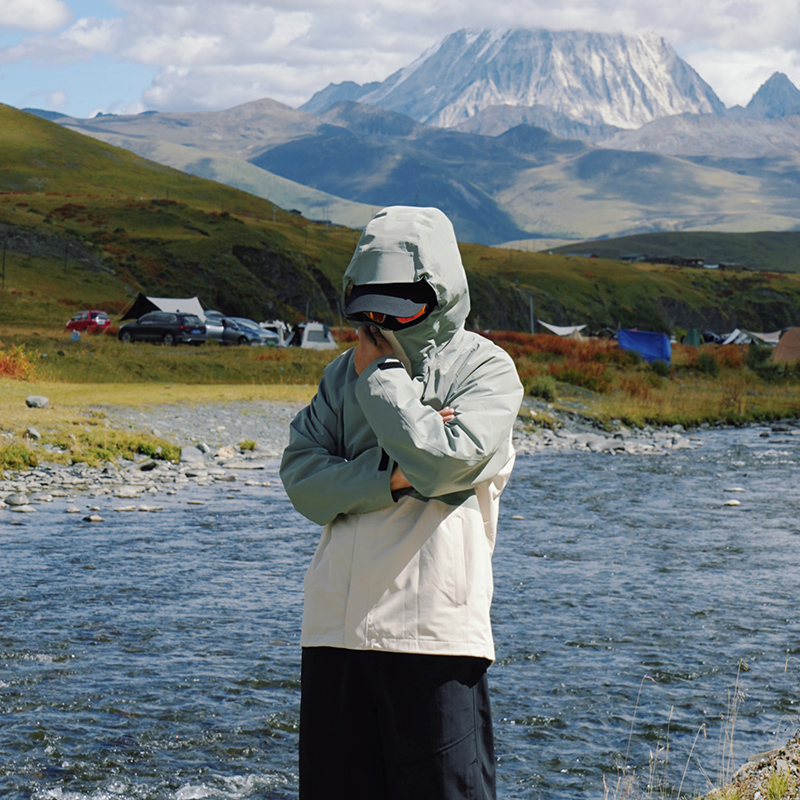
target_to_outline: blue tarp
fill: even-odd
[[[665,334],[653,332],[621,329],[618,333],[619,346],[624,349],[634,351],[640,354],[643,359],[650,363],[661,360],[669,364],[671,360],[671,347],[669,339]]]

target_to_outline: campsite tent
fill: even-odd
[[[772,354],[773,361],[777,363],[795,362],[800,361],[800,327],[793,327],[784,331]]]
[[[776,345],[781,337],[781,332],[777,331],[769,333],[758,333],[737,328],[727,336],[722,344],[748,344],[754,340],[760,343],[772,345]]]
[[[704,344],[704,340],[697,328],[691,328],[687,333],[683,341],[683,344],[691,346],[700,346]]]
[[[559,336],[573,336],[583,330],[586,326],[586,324],[574,326],[558,326],[547,323],[539,319],[539,324],[543,326],[553,333]]]
[[[294,326],[292,333],[286,343],[286,347],[298,347],[310,349],[334,349],[338,346],[328,326],[322,323],[314,321],[302,322]]]
[[[137,319],[148,312],[158,310],[171,313],[188,313],[197,315],[201,320],[205,320],[205,313],[197,297],[187,298],[166,298],[148,297],[139,293],[130,308],[119,318],[123,320],[132,319]]]
[[[657,361],[663,361],[669,364],[671,360],[671,346],[668,337],[662,333],[644,331],[620,329],[618,333],[619,346],[623,349],[639,353],[643,359],[650,363]]]

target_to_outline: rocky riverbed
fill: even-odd
[[[103,413],[110,428],[137,430],[162,437],[182,448],[178,464],[144,457],[133,461],[121,459],[93,468],[81,463],[60,466],[47,458],[53,447],[32,441],[41,465],[23,472],[6,470],[0,483],[0,511],[34,514],[38,505],[63,497],[67,502],[66,512],[81,514],[90,521],[100,517],[100,505],[77,501],[76,497],[111,499],[101,511],[158,511],[158,495],[178,492],[193,486],[236,481],[249,485],[277,480],[278,459],[288,440],[289,423],[301,406],[260,401],[185,406],[166,405],[143,408],[97,406],[89,410]],[[676,450],[702,446],[702,431],[687,432],[680,425],[667,429],[630,429],[616,421],[605,431],[577,411],[563,410],[541,401],[526,399],[516,424],[514,439],[518,454],[529,454],[545,449],[635,457],[664,456]],[[762,435],[782,435],[800,429],[794,421],[774,425]]]
[[[800,796],[800,734],[796,734],[785,746],[753,756],[734,773],[731,783],[704,796],[701,800],[797,800]]]

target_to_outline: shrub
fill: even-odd
[[[5,351],[0,347],[0,377],[21,380],[26,380],[31,376],[34,370],[34,365],[30,357],[22,346],[15,346],[9,351]]]
[[[556,381],[549,375],[547,376],[534,376],[524,381],[524,390],[527,395],[540,398],[548,402],[554,402],[557,398]]]
[[[754,372],[761,378],[767,381],[778,377],[780,373],[778,366],[771,361],[772,349],[768,347],[752,342],[748,347],[747,353],[745,361],[747,367]]]
[[[725,345],[717,347],[715,353],[718,362],[722,368],[733,369],[741,369],[745,362],[746,357],[745,348],[737,345]]]
[[[492,341],[502,347],[516,360],[525,357],[539,357],[539,360],[547,360],[553,356],[566,358],[576,362],[582,362],[626,364],[631,363],[627,352],[618,347],[617,343],[606,339],[561,337],[554,334],[531,334],[509,331],[501,331],[482,334]]]
[[[252,440],[244,440],[238,444],[241,451],[254,451],[256,447],[256,442]]]
[[[548,371],[552,377],[565,383],[601,393],[609,391],[611,387],[611,382],[607,374],[605,365],[598,363],[584,363],[572,360],[557,362],[549,364]]]
[[[713,354],[704,350],[698,356],[694,364],[694,369],[698,372],[713,377],[719,376],[720,368],[719,363]]]
[[[670,376],[670,366],[664,360],[656,360],[650,364],[650,370],[657,375],[665,378]],[[719,370],[719,368],[717,364],[717,374]],[[716,361],[714,361],[715,365]]]

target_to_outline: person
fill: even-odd
[[[365,228],[344,276],[345,315],[357,328],[358,344],[327,365],[313,401],[293,419],[280,473],[290,500],[299,512],[324,528],[304,581],[299,762],[301,800],[340,797],[356,800],[481,799],[496,797],[492,725],[486,672],[495,655],[490,620],[493,586],[491,562],[498,517],[498,500],[515,462],[510,433],[524,394],[511,357],[487,339],[464,328],[471,301],[452,224],[439,209],[396,206],[382,209]]]

